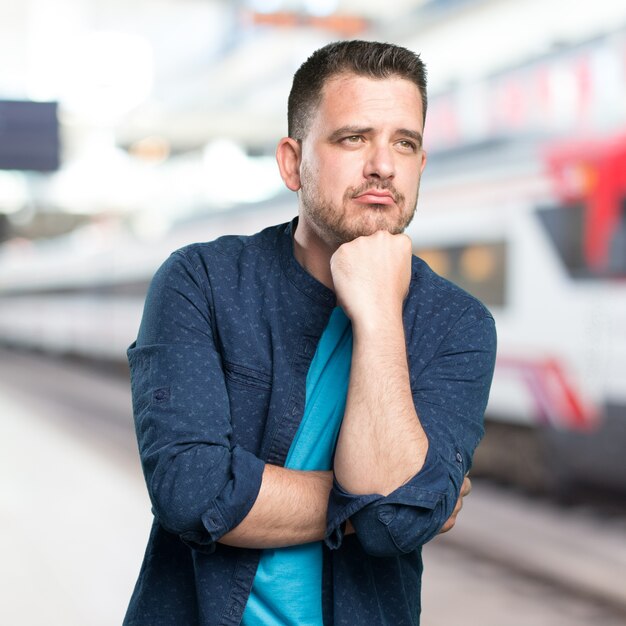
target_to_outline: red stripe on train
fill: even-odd
[[[551,424],[557,427],[579,430],[589,430],[596,426],[598,421],[598,411],[578,393],[559,361],[553,358],[534,359],[522,357],[498,356],[496,364],[497,371],[506,370],[511,371],[520,376],[533,399],[538,419],[542,422]]]

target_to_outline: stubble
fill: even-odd
[[[300,204],[306,216],[318,235],[329,245],[336,246],[349,242],[360,236],[370,235],[379,230],[386,230],[392,234],[402,233],[409,225],[415,214],[419,189],[419,183],[412,206],[406,207],[406,197],[396,190],[390,182],[367,181],[358,187],[348,187],[344,193],[340,207],[323,196],[323,192],[318,186],[314,175],[305,164],[302,164],[301,175]],[[350,212],[348,206],[353,199],[370,189],[387,190],[391,193],[399,213],[390,214],[390,205],[375,205],[364,206],[362,212]]]

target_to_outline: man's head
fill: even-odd
[[[277,158],[282,177],[289,189],[299,192],[300,216],[298,231],[330,248],[334,248],[357,237],[384,230],[394,233],[402,232],[412,219],[416,205],[420,179],[426,160],[422,145],[426,99],[424,66],[414,53],[396,46],[372,42],[350,41],[331,44],[315,52],[296,73],[289,101],[289,136],[282,139],[278,145]]]
[[[288,101],[288,136],[301,142],[307,134],[312,117],[321,100],[323,88],[330,79],[339,75],[352,74],[375,79],[398,77],[413,82],[419,90],[421,96],[424,122],[427,108],[426,69],[419,56],[403,47],[385,43],[354,40],[335,42],[327,45],[315,51],[300,67],[295,73]]]

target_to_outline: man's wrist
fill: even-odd
[[[389,307],[387,310],[360,311],[351,318],[353,333],[364,339],[380,339],[384,336],[388,336],[392,337],[398,333],[403,332],[402,307],[401,306],[394,308]]]

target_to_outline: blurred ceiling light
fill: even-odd
[[[65,164],[61,170],[51,176],[49,180],[48,197],[51,203],[65,212],[77,214],[99,213],[105,211],[125,211],[132,210],[151,183],[149,168],[143,168],[131,159],[127,153],[115,146],[113,133],[99,131],[92,132],[75,159]]]
[[[305,13],[301,11],[280,11],[272,13],[252,12],[246,14],[246,19],[254,25],[278,27],[290,29],[301,28],[312,28],[329,31],[344,37],[354,37],[370,29],[370,21],[360,16],[356,15],[332,13],[328,14],[321,14]]]
[[[24,174],[20,172],[4,171],[0,171],[0,213],[10,214],[14,214],[20,211],[28,202],[29,194],[27,185]]]
[[[256,202],[270,198],[278,193],[282,188],[282,182],[278,174],[274,157],[262,157],[250,158],[237,143],[228,139],[219,139],[208,144],[205,148],[203,155],[203,163],[206,174],[206,182],[205,186],[207,199],[216,204],[232,205],[243,202]]]
[[[156,164],[161,163],[167,159],[170,153],[170,146],[167,140],[158,136],[150,136],[141,139],[133,143],[129,148],[129,152],[132,156],[149,163]]]
[[[66,75],[68,65],[72,60],[72,54],[80,57],[81,51],[76,52],[71,44],[85,28],[86,15],[89,10],[87,3],[64,0],[53,2],[46,0],[27,0],[15,6],[24,12],[25,21],[16,36],[23,38],[27,53],[27,65],[23,77],[26,96],[34,100],[59,100]]]
[[[130,222],[130,226],[134,234],[140,239],[148,241],[155,241],[161,239],[168,231],[171,227],[171,220],[163,212],[151,211],[141,211],[134,216]]]
[[[154,74],[153,50],[148,40],[136,35],[112,31],[100,31],[85,34],[77,38],[67,50],[60,99],[63,106],[72,113],[96,123],[107,124],[112,123],[146,100],[151,93]]]

